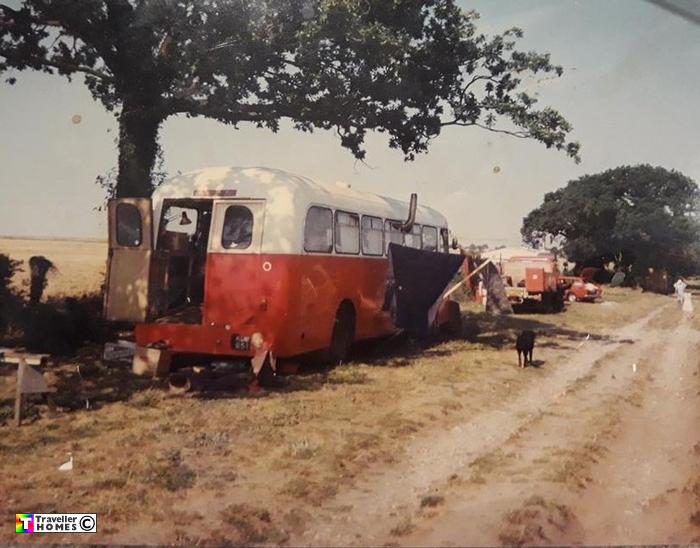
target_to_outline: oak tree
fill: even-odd
[[[517,27],[490,37],[476,32],[477,13],[460,10],[454,0],[82,0],[18,0],[0,4],[0,70],[8,83],[14,83],[18,72],[31,69],[72,78],[80,75],[93,97],[119,118],[117,196],[148,196],[152,190],[152,173],[158,152],[158,132],[164,120],[173,115],[209,117],[234,126],[247,122],[276,131],[286,118],[300,131],[335,130],[344,146],[360,159],[365,157],[364,141],[368,131],[386,132],[391,147],[399,149],[407,160],[424,151],[445,126],[473,126],[535,140],[578,159],[579,143],[568,141],[571,125],[552,107],[539,107],[535,98],[523,90],[524,79],[538,73],[562,74],[562,68],[551,63],[549,54],[518,51],[515,41],[523,35]]]
[[[695,182],[678,171],[644,165],[616,167],[598,174],[584,176],[569,182],[567,186],[545,195],[543,204],[525,217],[521,231],[523,238],[527,243],[537,246],[545,243],[562,245],[565,255],[579,266],[601,266],[605,263],[615,262],[620,269],[631,267],[635,275],[643,274],[649,267],[663,269],[673,273],[692,273],[698,270],[700,230],[697,213],[700,193]]]

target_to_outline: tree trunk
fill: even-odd
[[[161,118],[153,114],[150,108],[138,106],[133,106],[125,102],[119,118],[119,155],[116,197],[149,197],[153,191],[152,172],[158,152],[158,136]]]

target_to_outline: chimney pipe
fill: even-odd
[[[409,212],[407,220],[400,226],[401,231],[406,233],[410,232],[415,222],[417,207],[417,193],[412,193],[410,199]]]

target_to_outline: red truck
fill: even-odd
[[[506,293],[515,310],[519,307],[536,307],[548,312],[561,311],[564,307],[564,290],[559,282],[560,275],[555,256],[549,255],[540,255],[538,256],[516,256],[504,258],[497,262],[506,287]]]

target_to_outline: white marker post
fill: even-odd
[[[32,368],[29,364],[36,365],[41,365],[48,356],[47,354],[35,354],[20,352],[9,351],[6,349],[0,349],[0,361],[18,365],[14,420],[17,427],[21,425],[24,394],[47,393],[54,392],[54,389],[48,387],[42,374],[38,371]],[[51,413],[55,408],[52,398],[48,396],[47,400]]]

